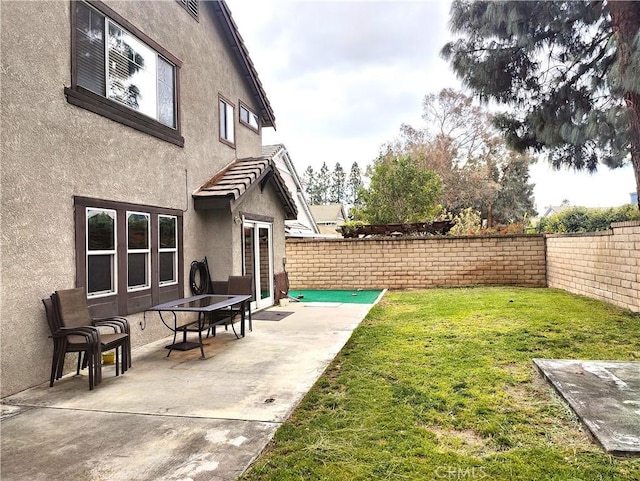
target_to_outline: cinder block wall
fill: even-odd
[[[640,312],[640,221],[613,223],[611,230],[599,233],[555,235],[548,235],[547,240],[547,268],[548,286],[599,299],[636,312]]]
[[[546,287],[545,238],[541,235],[514,235],[510,236],[402,238],[378,239],[286,239],[286,264],[292,289],[420,288],[424,287],[478,285],[510,285],[540,287]]]

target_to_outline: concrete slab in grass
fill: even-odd
[[[556,389],[607,452],[620,455],[640,455],[640,362],[595,361],[571,360],[533,359],[534,364],[543,375]]]

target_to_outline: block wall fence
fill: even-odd
[[[640,221],[611,224],[613,229],[600,233],[553,235],[522,235],[467,237],[390,238],[344,239],[286,239],[286,264],[291,289],[382,289],[423,288],[444,286],[501,285],[560,288],[569,292],[599,299],[636,312],[640,312]]]
[[[513,285],[537,287],[546,287],[545,240],[543,235],[529,236],[451,237],[445,236],[418,238],[312,239],[288,239],[286,245],[287,268],[291,287],[299,289],[393,289],[447,286],[488,285]]]
[[[560,235],[547,235],[547,277],[548,287],[559,288],[574,293],[598,299],[640,313],[640,221],[613,223],[610,230],[599,233]]]

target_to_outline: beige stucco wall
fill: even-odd
[[[611,230],[595,233],[564,235],[550,235],[547,239],[547,267],[549,287],[561,288],[570,292],[602,300],[636,312],[640,312],[640,222],[628,222],[614,223]]]
[[[184,149],[168,143],[67,103],[62,89],[70,84],[70,3],[63,1],[16,2],[2,1],[1,20],[2,62],[1,94],[2,122],[2,266],[1,270],[2,384],[1,397],[48,380],[52,347],[40,299],[56,290],[75,286],[75,264],[73,195],[184,210],[185,293],[189,294],[188,277],[190,261],[207,256],[211,264],[226,263],[234,228],[229,217],[214,213],[194,211],[191,194],[211,176],[237,158],[261,155],[261,136],[240,125],[236,119],[236,150],[218,141],[218,93],[237,103],[239,98],[255,110],[256,104],[219,33],[210,9],[202,3],[199,23],[175,2],[105,2],[183,62],[180,74],[180,111]],[[141,314],[129,316],[134,346],[166,336],[169,332],[158,322],[148,322],[145,331],[140,330]],[[239,272],[236,256],[222,270]]]

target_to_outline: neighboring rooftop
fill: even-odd
[[[320,235],[320,230],[314,219],[304,194],[304,188],[295,168],[294,164],[286,148],[283,144],[276,144],[262,146],[262,155],[271,160],[284,180],[296,203],[298,214],[296,220],[285,220],[285,234],[289,237],[315,237]]]
[[[335,224],[338,222],[344,222],[346,219],[346,214],[344,210],[344,206],[341,204],[326,204],[322,205],[311,205],[310,208],[313,215],[317,223],[324,223]]]
[[[568,204],[560,204],[562,205],[554,206],[547,206],[546,205],[544,214],[540,217],[547,217],[556,214],[573,207],[574,206],[572,206]]]
[[[341,235],[336,228],[340,226],[347,220],[347,216],[343,204],[326,204],[324,205],[310,205],[310,210],[318,226],[320,233],[326,236],[341,237]]]

